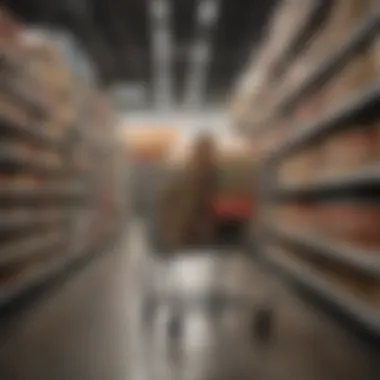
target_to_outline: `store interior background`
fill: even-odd
[[[376,0],[4,0],[0,2],[0,258],[0,380],[12,380],[341,380],[378,379],[380,375],[380,211],[379,206],[380,114],[380,1]],[[210,136],[219,164],[196,166],[203,150],[198,151],[199,137]],[[236,239],[217,240],[215,230],[226,221],[239,226]],[[218,204],[239,198],[233,211],[216,212]],[[209,195],[207,178],[227,173]],[[47,121],[28,109],[35,101],[51,119]],[[71,98],[59,97],[61,88],[70,90]],[[196,238],[211,229],[210,238]],[[39,69],[33,79],[33,60]],[[197,178],[195,167],[207,176]]]

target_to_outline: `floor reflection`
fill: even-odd
[[[55,289],[8,323],[0,323],[0,380],[249,380],[378,380],[380,371],[379,352],[367,347],[360,341],[294,295],[288,288],[241,253],[185,252],[173,261],[161,260],[150,254],[141,226],[137,224],[114,251],[105,253],[68,281]],[[271,339],[258,339],[255,333],[255,325],[265,326],[265,320],[252,318],[267,305],[275,311]]]
[[[243,287],[235,286],[240,281],[233,281],[223,274],[230,265],[227,260],[212,253],[193,253],[167,263],[158,262],[147,257],[152,273],[156,271],[160,276],[151,275],[151,287],[141,286],[140,303],[139,328],[134,327],[135,342],[145,347],[139,351],[144,353],[145,372],[143,376],[138,368],[134,378],[139,379],[191,380],[222,379],[249,378],[258,373],[251,355],[251,343],[249,333],[249,326],[252,316],[252,298],[246,295]],[[240,280],[244,280],[244,271],[240,270]],[[140,367],[141,357],[135,367]]]
[[[141,341],[145,346],[145,367],[150,366],[149,372],[156,375],[150,379],[156,378],[168,380],[187,380],[208,379],[217,374],[223,374],[234,365],[237,371],[248,366],[242,366],[241,360],[249,347],[249,338],[242,324],[243,320],[238,317],[242,316],[243,310],[232,310],[230,306],[220,309],[219,314],[210,312],[205,302],[201,302],[198,306],[193,304],[193,308],[188,307],[181,310],[173,310],[170,305],[158,306],[154,314],[151,329],[141,329],[144,337]]]
[[[171,261],[165,262],[147,257],[143,268],[148,269],[149,286],[143,285],[140,297],[140,330],[135,329],[136,338],[144,347],[144,359],[145,377],[133,376],[132,380],[148,379],[177,380],[231,380],[235,379],[302,380],[355,380],[361,378],[376,379],[375,356],[366,358],[357,342],[325,318],[322,314],[318,314],[289,292],[279,283],[264,273],[245,255],[233,252],[229,255],[212,252],[188,252]],[[338,360],[333,363],[329,358],[332,352],[337,352]]]

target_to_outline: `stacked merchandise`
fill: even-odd
[[[213,177],[211,174],[214,148],[213,142],[206,138],[205,140],[199,139],[191,149],[191,153],[187,152],[186,158],[181,157],[181,163],[178,162],[178,157],[175,157],[175,162],[169,162],[167,181],[160,191],[158,202],[158,212],[157,223],[166,249],[179,252],[180,249],[186,248],[195,244],[200,244],[201,240],[207,240],[210,230],[210,214],[205,207],[205,201],[210,193],[212,184],[209,180]]]
[[[80,253],[73,243],[73,225],[79,216],[84,213],[91,188],[86,185],[84,173],[94,164],[84,156],[83,141],[78,137],[80,110],[84,107],[77,95],[83,90],[70,69],[65,64],[57,47],[50,41],[25,29],[6,12],[0,10],[0,64],[1,68],[0,87],[0,131],[1,135],[0,158],[0,175],[1,179],[0,200],[0,306],[28,289],[53,277],[71,264]]]
[[[115,140],[116,134],[110,132],[115,125],[115,117],[107,100],[102,93],[95,90],[90,98],[90,107],[91,143],[90,149],[91,171],[89,176],[91,189],[91,207],[94,212],[94,216],[92,222],[91,235],[89,240],[96,246],[107,238],[111,238],[113,233],[117,228],[116,223],[118,219],[119,205],[120,197],[118,196],[119,182],[122,177],[118,171],[119,166],[116,164],[120,158],[120,148]]]
[[[371,0],[298,1],[288,0],[283,2],[275,15],[272,27],[246,76],[261,79],[252,81],[252,89],[236,95],[234,109],[239,112],[235,117],[240,129],[248,136],[254,136],[255,159],[261,169],[262,199],[263,257],[282,273],[305,286],[370,332],[380,335],[380,210],[379,199],[380,129],[379,125],[380,95],[380,65],[379,44],[380,12],[378,2]],[[251,104],[250,110],[241,104]]]
[[[152,231],[152,235],[154,235],[157,204],[157,196],[161,187],[166,180],[166,175],[167,169],[165,163],[168,153],[179,137],[178,130],[171,126],[161,125],[150,126],[146,125],[129,125],[124,129],[125,143],[129,157],[127,158],[128,166],[131,170],[130,177],[132,191],[130,199],[133,205],[131,208],[136,216],[141,217],[148,223],[148,230]]]

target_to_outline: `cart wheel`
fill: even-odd
[[[253,338],[256,342],[263,343],[269,342],[273,334],[274,316],[274,311],[272,307],[266,306],[261,306],[260,308],[254,311],[253,319],[252,324],[252,329],[251,333]]]

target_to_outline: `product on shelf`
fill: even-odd
[[[278,170],[279,186],[292,186],[312,184],[312,183],[317,181],[320,176],[321,164],[321,154],[319,146],[310,146],[292,156],[286,158],[280,166]]]
[[[334,53],[341,45],[355,28],[365,19],[365,17],[370,15],[372,6],[372,0],[337,0],[334,1],[330,15],[326,21],[326,25],[316,39],[316,43],[320,43],[324,45],[324,58]]]
[[[286,0],[279,3],[279,5],[271,21],[268,38],[266,42],[268,45],[268,49],[273,62],[285,52],[287,48],[297,35],[305,23],[316,2],[315,0],[307,0],[303,1],[293,0]]]
[[[340,200],[342,201],[325,203],[320,206],[320,223],[324,228],[324,233],[333,240],[340,242],[353,249],[362,250],[367,250],[376,254],[380,247],[379,227],[380,217],[380,207],[375,203],[368,203]]]
[[[314,203],[302,202],[295,202],[287,204],[283,204],[276,206],[272,207],[270,213],[271,219],[275,220],[277,226],[284,226],[292,231],[297,231],[307,232],[318,231],[320,228],[319,209],[318,205]]]
[[[361,52],[350,61],[337,75],[331,82],[329,91],[330,101],[329,107],[339,106],[349,99],[349,98],[372,85],[376,79],[380,79],[379,72],[376,64],[373,43],[372,45],[363,47]]]
[[[313,32],[294,40],[298,30],[302,32],[317,2],[294,1],[281,1],[268,32],[256,52],[233,101],[241,101],[242,105],[235,120],[244,124],[245,136],[252,140],[254,162],[257,169],[262,207],[258,220],[265,231],[269,231],[268,238],[260,242],[269,261],[278,260],[278,266],[289,273],[292,280],[299,279],[307,287],[315,285],[316,292],[326,300],[331,300],[349,319],[361,319],[361,324],[373,327],[373,321],[377,321],[380,308],[380,284],[376,276],[376,264],[370,270],[372,260],[377,260],[380,249],[380,219],[378,173],[380,161],[380,123],[373,93],[378,90],[380,75],[380,63],[378,25],[379,2],[371,0],[338,0],[324,3],[331,5]],[[270,231],[286,232],[300,238],[298,244],[275,233],[271,237]],[[355,107],[351,113],[348,108],[354,103],[363,107]],[[370,93],[370,103],[361,102]],[[315,247],[306,247],[314,241]],[[273,247],[275,254],[269,253]]]
[[[323,156],[323,167],[324,177],[330,177],[335,178],[350,173],[354,173],[360,170],[364,170],[377,162],[377,153],[378,145],[376,137],[376,133],[371,126],[359,126],[351,131],[350,129],[335,135],[331,136],[323,142],[322,146]]]
[[[4,96],[4,94],[0,93],[0,116],[4,123],[13,123],[17,124],[16,128],[17,127],[28,129],[33,122],[32,113],[27,109],[21,105]]]
[[[0,161],[0,306],[20,293],[65,269],[69,263],[104,244],[111,239],[116,231],[117,206],[114,199],[115,184],[118,179],[113,169],[115,163],[111,160],[115,131],[116,118],[104,94],[89,83],[84,84],[82,80],[74,75],[71,67],[66,64],[60,44],[49,35],[30,30],[14,20],[12,16],[0,8],[0,69],[3,75],[0,81],[0,122],[1,126]],[[92,105],[92,99],[99,97],[98,103]]]

